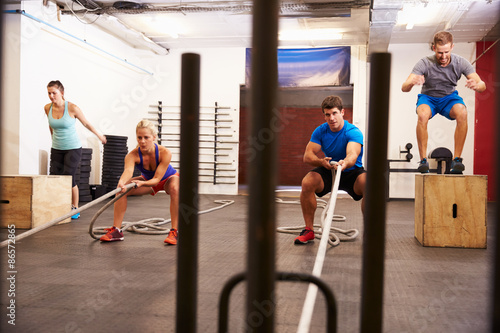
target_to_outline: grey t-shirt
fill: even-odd
[[[475,72],[474,68],[469,61],[459,55],[451,54],[451,61],[446,67],[442,67],[438,62],[435,55],[425,57],[418,61],[411,73],[418,75],[424,75],[425,79],[425,82],[422,87],[421,93],[433,97],[444,97],[454,92],[458,81],[462,74],[466,76]]]

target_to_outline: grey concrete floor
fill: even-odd
[[[146,235],[126,232],[124,242],[102,243],[91,238],[88,229],[91,218],[104,203],[84,211],[80,219],[75,222],[55,226],[17,242],[15,246],[15,296],[9,295],[7,247],[0,249],[2,266],[1,317],[0,332],[175,332],[177,247],[163,245],[164,235]],[[414,239],[414,201],[389,201],[387,205],[387,221],[384,302],[384,332],[489,332],[490,263],[492,259],[493,205],[488,206],[488,249],[437,248],[423,247]],[[200,210],[218,206],[213,200],[228,199],[236,201],[231,206],[200,216],[197,332],[217,332],[219,294],[229,277],[246,269],[247,196],[200,195]],[[338,197],[335,214],[346,215],[346,222],[337,222],[333,225],[342,229],[357,228],[360,232],[359,239],[328,249],[321,277],[333,290],[338,304],[338,332],[358,332],[360,327],[361,277],[363,225],[360,203],[344,197]],[[302,283],[278,282],[276,286],[275,332],[296,332],[308,286]],[[276,270],[311,273],[320,241],[303,246],[293,245],[294,234],[276,233]],[[168,218],[169,197],[162,193],[154,196],[131,197],[125,221],[136,221],[153,217]],[[230,332],[254,332],[255,318],[245,318],[245,286],[243,282],[232,292],[229,322]],[[277,226],[299,226],[303,223],[299,204],[277,204]],[[327,320],[324,297],[318,293],[310,332],[324,332]],[[99,218],[95,226],[111,226],[113,210],[108,209]],[[8,323],[8,304],[15,299],[15,326]],[[2,242],[7,236],[7,229],[1,229],[0,234]],[[297,200],[291,192],[289,200]]]

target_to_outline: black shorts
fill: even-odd
[[[339,189],[345,191],[356,201],[362,200],[362,196],[355,193],[353,188],[356,180],[358,176],[366,172],[363,167],[361,167],[348,171],[343,171],[340,178]],[[332,176],[332,171],[327,169],[323,167],[318,167],[311,170],[313,172],[320,174],[323,180],[324,186],[323,190],[316,194],[319,198],[331,192],[333,179]]]
[[[50,168],[49,175],[72,175],[72,187],[77,186],[75,176],[81,161],[82,153],[82,148],[67,150],[60,150],[52,148],[51,151],[50,164]]]

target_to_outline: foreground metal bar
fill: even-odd
[[[4,58],[3,54],[4,32],[4,15],[5,3],[3,0],[0,4],[0,11],[1,9],[0,18],[0,73],[5,73],[4,63],[3,58]],[[4,109],[3,111],[2,107],[4,103],[0,103],[0,128],[3,128],[2,123]],[[4,97],[3,94],[3,80],[0,80],[0,98],[2,101]],[[0,175],[4,175],[4,170],[2,170],[1,155],[0,156]],[[3,198],[2,191],[2,181],[0,178],[0,198]],[[4,218],[3,217],[3,209],[0,209],[0,219]],[[2,142],[2,135],[0,135],[0,147],[3,147]],[[2,245],[2,247],[6,245]],[[5,290],[1,288],[0,289]]]
[[[327,304],[327,332],[332,333],[336,333],[337,321],[337,307],[335,298],[333,293],[329,286],[320,279],[315,276],[310,274],[289,272],[277,272],[275,276],[276,280],[282,281],[299,282],[306,282],[315,284],[323,293]],[[229,305],[230,295],[232,291],[237,284],[245,280],[247,275],[246,273],[238,273],[229,279],[224,286],[219,299],[219,312],[218,333],[225,333],[229,332],[228,322],[229,316]]]
[[[249,211],[247,265],[248,287],[246,308],[247,312],[246,323],[249,331],[258,332],[273,332],[274,327],[275,255],[275,204],[274,193],[276,182],[277,133],[273,122],[277,103],[277,47],[278,19],[278,0],[254,0],[253,12],[251,88],[251,114],[250,147],[253,153],[248,156],[249,168]],[[264,314],[262,308],[266,309]]]
[[[387,159],[388,125],[390,75],[391,56],[387,53],[373,53],[371,57],[371,67],[367,147],[364,148],[367,153],[367,176],[364,200],[365,207],[364,214],[364,240],[363,249],[361,322],[360,331],[373,333],[382,332],[383,318],[384,265],[385,243],[386,196]]]
[[[246,279],[246,272],[242,272],[235,275],[230,278],[224,285],[219,298],[219,309],[218,316],[219,314],[218,325],[218,333],[225,333],[229,332],[228,328],[229,310],[229,305],[230,295],[235,286],[241,282]]]
[[[497,174],[496,181],[496,197],[494,221],[496,224],[494,228],[496,234],[494,238],[494,252],[493,254],[494,258],[491,279],[492,277],[492,287],[491,316],[491,332],[494,333],[500,332],[500,203],[499,205],[500,197],[500,178]],[[500,162],[500,132],[497,130],[500,129],[500,96],[496,94],[496,105],[497,129],[496,136],[497,164],[498,166]],[[500,65],[500,51],[497,46],[496,57],[497,55],[496,78],[496,87],[500,87]]]
[[[200,58],[198,54],[187,53],[182,55],[181,102],[181,134],[180,157],[180,169],[182,173],[180,180],[179,207],[179,232],[177,261],[178,265],[177,275],[176,316],[176,333],[196,333],[198,253],[198,163],[199,131],[199,102],[200,80]]]

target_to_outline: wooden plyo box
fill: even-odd
[[[30,229],[51,221],[65,214],[69,213],[71,208],[72,186],[71,176],[60,176],[32,175],[26,176],[17,175],[13,176],[0,176],[0,213],[1,218],[0,223],[0,227],[5,228],[9,225],[14,225],[20,229]],[[70,220],[69,218],[61,222],[66,222]]]
[[[423,246],[442,247],[486,248],[487,234],[487,176],[477,175],[453,175],[449,174],[435,175],[424,175],[420,174],[415,176],[415,237]]]

